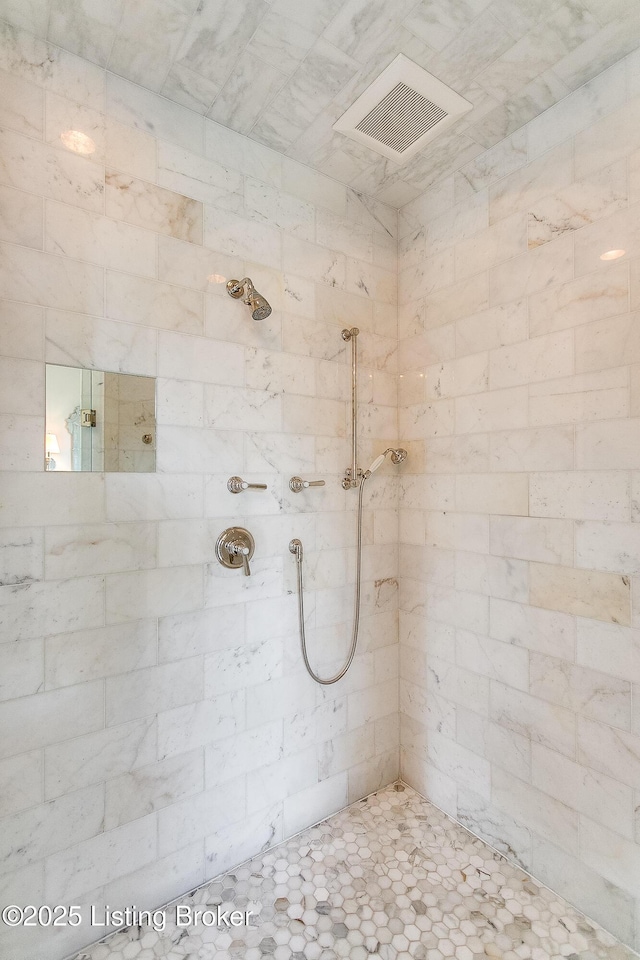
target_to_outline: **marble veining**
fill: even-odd
[[[504,960],[536,958],[587,960],[632,960],[634,953],[514,864],[515,852],[509,847],[504,857],[399,781],[372,795],[278,846],[270,846],[276,827],[265,833],[263,852],[167,907],[167,928],[157,932],[149,922],[127,928],[77,955],[76,960],[154,960],[157,956],[173,960],[197,956],[202,960],[262,960],[265,956],[280,960],[329,960],[338,956],[358,960],[429,960],[450,957],[466,960],[480,956]],[[185,915],[196,910],[251,911],[247,924],[237,926],[177,925],[176,914],[178,904]]]
[[[575,122],[590,97],[592,107],[611,96],[605,84],[585,95],[577,88],[635,48],[640,38],[640,19],[632,9],[604,6],[596,0],[573,0],[569,6],[537,2],[524,11],[519,1],[514,11],[501,0],[490,5],[474,0],[402,0],[390,6],[383,2],[309,0],[303,12],[290,0],[243,0],[208,0],[173,3],[163,0],[151,21],[124,3],[100,3],[87,10],[80,0],[49,3],[33,0],[26,15],[24,5],[12,1],[3,4],[4,31],[11,44],[6,60],[20,69],[24,79],[46,80],[55,92],[67,97],[82,84],[77,72],[81,57],[96,64],[89,88],[97,100],[100,68],[110,69],[112,90],[136,82],[146,88],[145,97],[130,95],[121,99],[122,108],[134,125],[150,129],[143,101],[154,93],[175,101],[164,108],[166,119],[178,103],[279,152],[295,158],[394,205],[409,202],[450,167],[458,168],[577,90],[577,101],[561,106],[570,122]],[[401,52],[449,84],[474,104],[474,111],[457,124],[449,148],[444,140],[433,141],[412,163],[398,165],[332,131],[333,123],[376,75]],[[171,136],[191,135],[196,125],[185,121]],[[18,38],[15,29],[30,30],[34,37]]]

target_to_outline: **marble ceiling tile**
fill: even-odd
[[[2,7],[2,17],[11,23],[41,38],[46,40],[50,11],[50,0],[4,0]]]
[[[567,88],[555,75],[551,70],[537,78],[514,98],[498,106],[478,122],[467,127],[467,134],[486,149],[494,146],[524,125],[567,94]]]
[[[213,102],[220,89],[218,84],[201,76],[184,64],[173,63],[160,92],[164,96],[199,113],[206,114]]]
[[[565,41],[548,22],[537,26],[486,68],[477,78],[479,84],[493,97],[500,102],[504,102],[549,68],[568,51]]]
[[[612,21],[599,32],[578,47],[557,63],[554,69],[560,79],[571,89],[575,89],[618,61],[622,57],[636,49],[640,40],[640,10],[628,11],[625,17]]]
[[[188,28],[177,54],[177,62],[188,66],[207,79],[222,85],[235,64],[239,50],[245,46],[261,23],[269,9],[264,0],[244,0],[241,4],[233,0],[202,0]]]
[[[366,63],[373,56],[383,39],[395,29],[399,21],[406,16],[415,4],[415,0],[396,0],[392,5],[385,0],[347,0],[340,12],[325,31],[323,37],[345,53],[362,63]]]
[[[563,0],[493,0],[489,8],[490,12],[506,27],[514,38],[518,39],[534,26],[548,17],[560,4]],[[603,0],[606,4],[608,0]]]
[[[404,21],[404,26],[436,51],[441,51],[454,40],[459,32],[468,26],[488,3],[469,0],[449,0],[445,3],[440,0],[422,0],[418,7],[414,9]]]
[[[289,115],[283,98],[282,103],[273,103],[257,121],[251,131],[251,138],[278,152],[288,153],[291,146],[304,131],[305,127],[303,122],[297,122]]]
[[[513,38],[502,25],[489,12],[484,12],[465,29],[433,59],[430,70],[442,81],[457,90],[464,89],[482,70],[514,44]]]
[[[271,11],[261,23],[260,28],[246,47],[246,54],[277,67],[279,71],[290,75],[300,63],[317,40],[316,35],[293,20]]]
[[[342,7],[342,0],[305,0],[304,4],[296,0],[273,0],[271,6],[273,11],[296,22],[318,37]]]
[[[117,32],[121,15],[125,5],[123,0],[94,0],[88,5],[78,3],[77,0],[51,0],[51,8],[48,32],[48,38],[51,42],[105,67]]]
[[[239,57],[235,69],[215,99],[208,113],[208,117],[240,133],[248,134],[259,119],[262,112],[287,81],[287,74],[271,64],[258,59],[247,51]]]
[[[179,10],[173,3],[166,0],[127,0],[108,63],[110,70],[156,91],[161,91],[169,66],[174,60],[191,17],[191,13]],[[154,29],[149,31],[149,18],[153,17]]]

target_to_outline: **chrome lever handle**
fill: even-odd
[[[289,482],[289,489],[296,494],[309,487],[314,487],[325,486],[325,480],[308,481],[296,476],[291,478]]]
[[[244,574],[246,576],[250,576],[250,569],[249,562],[250,548],[241,541],[235,541],[224,545],[230,556],[240,556],[242,559]]]
[[[267,490],[267,484],[248,483],[241,478],[233,475],[227,482],[227,488],[231,493],[238,494],[246,490]]]

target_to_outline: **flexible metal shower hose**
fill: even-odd
[[[354,601],[354,609],[351,645],[347,659],[342,669],[331,678],[322,678],[316,674],[310,664],[307,653],[304,610],[303,565],[303,553],[301,547],[296,551],[298,598],[298,611],[300,638],[303,658],[305,666],[310,676],[318,683],[325,685],[329,685],[337,682],[346,674],[354,658],[358,638],[361,596],[362,535],[362,519],[364,486],[369,474],[364,474],[361,479],[359,487],[357,517],[356,587]]]

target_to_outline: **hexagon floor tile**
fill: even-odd
[[[131,927],[82,952],[75,960],[335,960],[448,960],[638,960],[630,950],[505,859],[406,786],[399,784],[387,787],[209,883],[179,901],[185,909],[254,911],[247,925],[234,927],[194,925],[178,928],[175,904],[167,908],[167,926],[161,934],[147,927]]]

